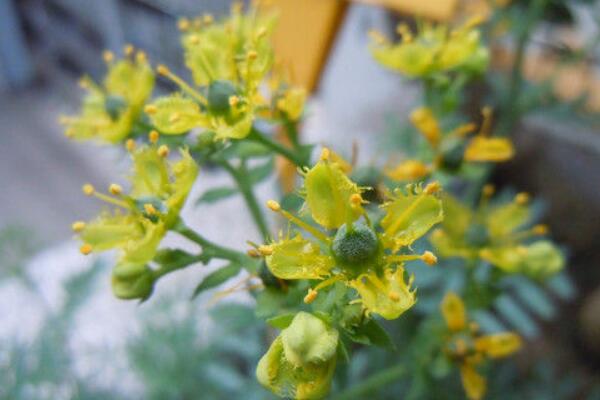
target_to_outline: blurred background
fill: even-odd
[[[59,115],[78,111],[81,93],[76,81],[84,74],[100,79],[105,67],[100,55],[105,48],[119,53],[128,42],[146,51],[151,61],[184,73],[177,18],[208,13],[218,16],[229,12],[229,0],[0,0],[0,293],[0,399],[141,398],[173,399],[269,397],[253,380],[253,367],[264,349],[262,329],[243,294],[233,296],[234,302],[207,306],[210,299],[191,302],[180,293],[191,293],[199,271],[187,271],[165,279],[150,302],[138,305],[113,299],[106,276],[111,258],[84,259],[71,237],[70,222],[95,216],[99,205],[80,194],[83,182],[105,187],[128,169],[121,150],[113,148],[67,141],[57,121]],[[497,169],[493,179],[499,185],[533,193],[540,201],[554,238],[569,254],[568,271],[570,278],[552,293],[540,293],[542,300],[520,316],[532,332],[534,349],[542,353],[552,350],[571,372],[565,386],[534,398],[582,398],[600,383],[600,176],[600,73],[598,69],[600,8],[595,1],[550,1],[530,40],[521,65],[530,108],[513,133],[518,157]],[[303,140],[331,145],[347,157],[357,147],[359,164],[383,165],[392,157],[383,150],[419,98],[420,87],[378,66],[368,53],[368,30],[375,29],[392,34],[397,21],[421,19],[446,22],[475,11],[492,12],[488,1],[432,0],[280,0],[281,19],[275,47],[297,81],[313,91],[301,132]],[[235,197],[211,207],[195,210],[192,204],[185,208],[187,217],[211,239],[241,249],[248,238],[258,240],[241,200]],[[509,34],[493,50],[493,70],[477,91],[501,91],[517,48]],[[229,179],[216,171],[204,171],[198,185],[213,186]],[[259,197],[265,201],[277,190],[275,178],[259,186]],[[516,1],[524,10],[529,1]]]

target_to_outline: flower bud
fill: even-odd
[[[332,250],[337,262],[342,266],[350,270],[356,274],[363,272],[376,261],[380,249],[379,240],[374,231],[363,223],[354,223],[350,230],[345,223],[337,232],[332,245]]]
[[[207,97],[209,105],[210,111],[214,113],[221,114],[228,112],[231,106],[230,99],[231,98],[237,95],[236,88],[228,81],[217,80],[213,82],[209,85]]]
[[[305,312],[300,312],[294,318],[290,326],[282,331],[272,344],[267,352],[258,363],[256,374],[258,381],[264,386],[280,397],[299,399],[315,399],[322,398],[328,393],[335,368],[336,360],[336,351],[338,343],[338,333],[335,329],[328,327],[326,323],[310,314]]]
[[[113,270],[111,282],[114,295],[121,299],[138,299],[145,300],[150,296],[153,290],[154,280],[152,276],[152,271],[145,265],[136,264],[127,262],[124,262],[117,265]]]

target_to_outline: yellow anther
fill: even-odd
[[[145,52],[140,50],[136,54],[136,62],[139,63],[145,63],[147,60],[147,56]]]
[[[431,235],[432,238],[439,238],[444,235],[442,230],[438,228],[433,231]]]
[[[79,79],[78,84],[82,89],[88,89],[90,85],[88,79],[84,77],[83,77]]]
[[[117,196],[122,194],[123,190],[121,186],[113,183],[114,184],[110,184],[109,188],[109,192],[114,195]]]
[[[525,256],[527,255],[528,251],[527,247],[523,246],[518,246],[516,249],[517,254],[519,254],[521,256]]]
[[[88,196],[90,196],[94,194],[95,193],[95,189],[93,185],[89,184],[84,184],[82,188],[83,193]]]
[[[72,230],[75,232],[82,232],[86,225],[85,222],[81,221],[75,221],[71,226]]]
[[[321,153],[320,158],[321,161],[325,161],[329,160],[331,153],[331,151],[327,148],[323,148]]]
[[[145,205],[144,203],[144,208],[145,212],[149,215],[154,215],[158,214],[158,212],[155,207],[151,204],[150,203],[146,203]]]
[[[156,106],[154,105],[146,105],[144,108],[145,113],[151,115],[157,113],[158,110]]]
[[[127,44],[124,48],[124,54],[127,56],[131,56],[133,54],[134,50],[134,49],[133,45],[129,44]]]
[[[158,148],[157,153],[160,157],[167,157],[169,153],[169,149],[166,145],[162,145]]]
[[[530,198],[529,194],[528,194],[524,192],[520,192],[522,193],[518,193],[515,197],[515,202],[519,205],[525,205],[529,202]]]
[[[253,258],[257,258],[261,257],[261,254],[255,249],[250,249],[247,251],[247,255]]]
[[[111,51],[107,50],[105,50],[102,55],[103,59],[106,63],[111,63],[114,59],[114,55]]]
[[[254,60],[258,57],[258,53],[254,50],[250,50],[249,52],[248,50],[247,56],[249,60]]]
[[[397,26],[396,30],[399,35],[401,35],[403,42],[410,42],[413,40],[413,36],[410,28],[406,23],[402,23]]]
[[[355,193],[350,196],[350,202],[352,207],[358,207],[363,203],[363,199],[360,194]]]
[[[190,27],[190,21],[186,18],[180,18],[177,23],[178,29],[182,31],[187,31]]]
[[[537,224],[539,225],[535,225],[532,229],[533,233],[537,235],[546,235],[549,231],[549,229],[547,225],[543,224]]]
[[[91,245],[86,243],[81,246],[80,249],[81,254],[86,255],[90,254],[92,251],[92,247]]]
[[[238,105],[240,100],[238,96],[232,95],[234,96],[230,96],[228,100],[230,106],[233,107],[237,106]]]
[[[135,151],[136,144],[135,140],[132,139],[128,139],[125,144],[126,149],[130,152],[132,152],[134,149]]]
[[[194,45],[198,45],[200,42],[200,37],[197,35],[191,35],[189,38],[191,44]]]
[[[181,114],[177,112],[173,112],[170,116],[169,118],[169,122],[171,123],[175,123],[180,120],[181,116]]]
[[[214,20],[213,16],[210,14],[207,14],[203,15],[202,21],[206,24],[211,24]]]
[[[281,207],[279,203],[274,200],[268,200],[266,204],[267,204],[267,207],[273,211],[277,212],[281,210]]]
[[[441,186],[439,182],[435,181],[436,182],[432,182],[427,185],[424,190],[424,193],[429,195],[432,194],[439,192],[441,188]]]
[[[387,40],[386,39],[381,33],[375,30],[370,30],[368,33],[368,35],[376,44],[381,45],[385,43],[386,43]]]
[[[482,192],[485,197],[490,197],[494,194],[495,190],[495,186],[491,184],[487,184],[483,186]]]
[[[268,245],[261,245],[257,249],[260,254],[264,256],[268,256],[273,254],[273,247]]]
[[[158,132],[159,131],[153,130],[149,132],[148,138],[150,142],[154,144],[158,142],[160,136]]]
[[[400,298],[399,294],[395,291],[390,291],[388,294],[388,296],[392,301],[397,302],[401,299]]]
[[[161,64],[157,66],[157,70],[158,74],[163,75],[169,75],[170,73],[170,72],[169,68],[162,64]]]
[[[318,291],[311,288],[312,289],[309,289],[307,294],[304,298],[304,303],[309,304],[313,302],[317,297],[318,295]]]
[[[437,264],[438,259],[437,258],[433,253],[429,251],[425,251],[421,256],[421,260],[424,261],[427,265],[432,266],[436,264]]]

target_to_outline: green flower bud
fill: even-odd
[[[454,140],[447,140],[443,147],[441,151],[442,153],[441,164],[442,168],[452,172],[457,171],[461,166],[464,158],[465,146],[464,140],[456,139]]]
[[[327,395],[335,369],[336,361],[336,352],[338,341],[338,333],[335,329],[328,327],[326,323],[308,313],[300,312],[295,317],[290,326],[284,330],[274,341],[267,352],[258,363],[256,373],[258,381],[264,386],[280,397],[299,399],[320,399]]]
[[[154,281],[151,269],[144,265],[125,262],[117,265],[113,270],[111,282],[114,295],[121,299],[138,299],[145,300],[152,294]]]
[[[373,230],[363,223],[354,223],[350,230],[345,223],[337,232],[332,245],[332,251],[337,262],[342,266],[349,269],[356,274],[363,272],[371,265],[376,262],[380,247],[379,240],[376,234]]]
[[[281,335],[286,359],[297,367],[312,363],[319,363],[327,361],[335,355],[338,341],[338,331],[329,327],[320,319],[306,312],[298,312],[289,327],[282,331]]]
[[[209,85],[207,95],[210,111],[214,113],[221,114],[228,112],[230,108],[230,98],[238,93],[237,92],[235,86],[228,81],[219,80],[213,82]]]

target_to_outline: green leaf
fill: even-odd
[[[371,319],[359,329],[369,338],[369,340],[371,343],[377,346],[385,348],[394,349],[396,347],[388,333],[385,330],[376,320]]]
[[[194,256],[187,252],[183,250],[179,249],[173,249],[167,248],[158,250],[153,260],[157,263],[166,266],[171,266],[175,264],[179,264],[183,263],[190,262],[194,259]]]
[[[265,157],[271,155],[271,150],[262,144],[250,141],[238,141],[233,143],[223,151],[224,157],[228,159],[235,158],[241,158],[245,159],[254,158]]]
[[[202,203],[207,203],[211,204],[236,194],[238,193],[238,189],[231,187],[220,187],[218,188],[211,189],[205,192],[196,200],[195,205],[198,205]]]
[[[270,318],[266,320],[266,323],[277,329],[282,329],[280,330],[287,328],[291,323],[296,314],[294,313],[287,313],[281,315]]]
[[[274,158],[270,158],[267,162],[263,164],[248,171],[248,177],[249,181],[253,184],[259,183],[270,176],[274,168]]]
[[[232,263],[211,273],[205,277],[195,289],[192,296],[192,299],[198,296],[202,292],[209,289],[213,288],[223,283],[232,277],[236,276],[239,272],[241,268],[241,265],[234,263]]]

